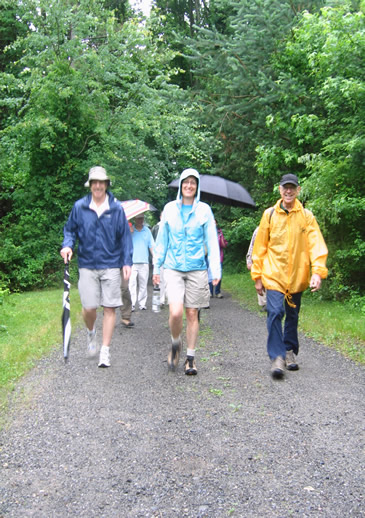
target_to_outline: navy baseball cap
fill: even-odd
[[[292,184],[298,186],[299,186],[299,182],[297,176],[293,174],[287,174],[283,175],[280,181],[280,185],[282,186],[286,184]]]

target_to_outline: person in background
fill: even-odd
[[[300,192],[300,188],[297,176],[293,174],[284,174],[280,180],[279,191],[281,197],[273,208],[266,209],[261,220],[253,248],[251,274],[258,294],[263,295],[266,288],[267,306],[267,327],[268,331],[267,350],[272,363],[271,374],[274,379],[281,379],[284,375],[285,366],[289,371],[299,369],[296,359],[299,350],[298,333],[298,323],[302,292],[309,286],[312,292],[320,290],[322,279],[327,277],[328,271],[326,265],[328,251],[316,219],[310,211],[304,208],[297,198]],[[285,313],[284,332],[281,324]]]
[[[131,293],[132,305],[132,311],[134,311],[138,300],[140,310],[147,310],[147,289],[149,274],[149,251],[153,257],[154,241],[151,232],[147,225],[144,224],[144,215],[140,214],[135,217],[135,223],[133,227],[132,237],[133,245],[133,262],[132,271],[129,283],[129,288]],[[138,286],[138,296],[137,293],[137,284]]]
[[[124,328],[133,328],[135,324],[131,321],[132,307],[132,303],[131,296],[129,288],[129,280],[125,279],[123,275],[123,270],[121,270],[121,285],[122,301],[123,305],[121,307],[121,323]],[[133,232],[133,227],[132,223],[128,222],[129,226],[131,232]]]
[[[87,350],[90,357],[96,356],[98,351],[96,340],[95,324],[97,316],[97,308],[102,305],[103,309],[102,347],[101,345],[98,367],[110,367],[110,345],[115,325],[116,315],[115,309],[122,305],[120,284],[121,280],[120,271],[122,267],[124,278],[128,280],[131,274],[132,256],[133,247],[128,224],[123,208],[108,189],[110,180],[103,167],[97,166],[90,169],[88,180],[84,185],[90,188],[90,193],[75,203],[64,227],[64,238],[61,253],[65,263],[71,260],[76,242],[78,240],[79,291],[82,305],[82,313],[87,329]]]
[[[222,230],[217,226],[217,222],[215,221],[217,228],[218,241],[220,250],[220,255],[221,271],[223,274],[223,272],[224,249],[228,246],[228,243],[224,237]],[[210,292],[212,297],[221,298],[223,298],[223,295],[221,293],[221,278],[218,284],[214,288],[210,277],[209,282]]]
[[[246,255],[246,261],[247,269],[251,271],[252,263],[252,253],[254,244],[259,227],[256,227],[251,239],[248,251]],[[264,288],[263,289],[263,293],[262,295],[258,293],[257,292],[258,303],[261,308],[261,311],[266,311],[266,292]]]
[[[161,266],[160,269],[160,286],[159,284],[160,292],[160,304],[161,308],[163,308],[165,304],[165,285],[163,273],[163,266]],[[161,225],[161,221],[163,212],[161,212],[160,215],[160,219],[158,223],[152,228],[152,234],[155,241],[156,242],[159,230]]]
[[[207,266],[205,258],[205,246],[207,250],[209,264],[212,272],[214,287],[218,284],[221,274],[219,247],[216,228],[212,211],[207,204],[200,201],[199,174],[195,169],[190,168],[183,171],[180,177],[179,189],[176,200],[168,203],[164,209],[155,249],[154,259],[153,284],[160,284],[160,269],[163,265],[167,297],[169,305],[169,324],[171,335],[171,349],[168,355],[168,366],[172,371],[177,368],[182,347],[183,313],[185,306],[186,324],[187,356],[184,367],[186,375],[197,375],[197,369],[195,359],[195,351],[199,330],[199,308],[209,306],[210,294],[209,290]]]

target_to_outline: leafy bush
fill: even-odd
[[[328,283],[328,293],[335,299],[351,298],[353,292],[365,293],[365,243],[363,225],[365,210],[365,185],[362,173],[364,164],[365,78],[364,67],[360,66],[365,54],[364,13],[352,12],[347,3],[334,8],[326,7],[317,14],[305,13],[287,41],[284,50],[274,56],[273,65],[278,76],[279,101],[266,121],[269,131],[267,143],[258,147],[257,166],[261,180],[270,185],[274,177],[277,181],[284,172],[295,172],[301,180],[303,201],[317,218],[329,249],[328,265],[330,272]]]

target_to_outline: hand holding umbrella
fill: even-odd
[[[61,249],[60,253],[63,259],[65,264],[68,264],[72,257],[73,253],[72,249],[69,247],[63,247],[65,248]]]

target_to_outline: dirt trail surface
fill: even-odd
[[[19,384],[6,428],[0,433],[0,517],[72,518],[157,517],[322,517],[339,518],[365,516],[364,499],[364,369],[308,339],[301,337],[300,371],[287,373],[284,381],[273,381],[269,375],[269,362],[265,352],[266,328],[263,316],[246,311],[226,293],[224,299],[212,299],[211,309],[202,312],[200,344],[197,354],[198,376],[184,376],[182,357],[177,373],[168,373],[166,361],[170,337],[167,325],[168,309],[155,314],[150,309],[133,313],[135,329],[122,329],[118,321],[111,348],[112,367],[98,370],[96,360],[86,359],[85,330],[73,335],[70,362],[64,365],[60,348],[38,364]],[[97,325],[100,338],[101,317],[99,313]]]

